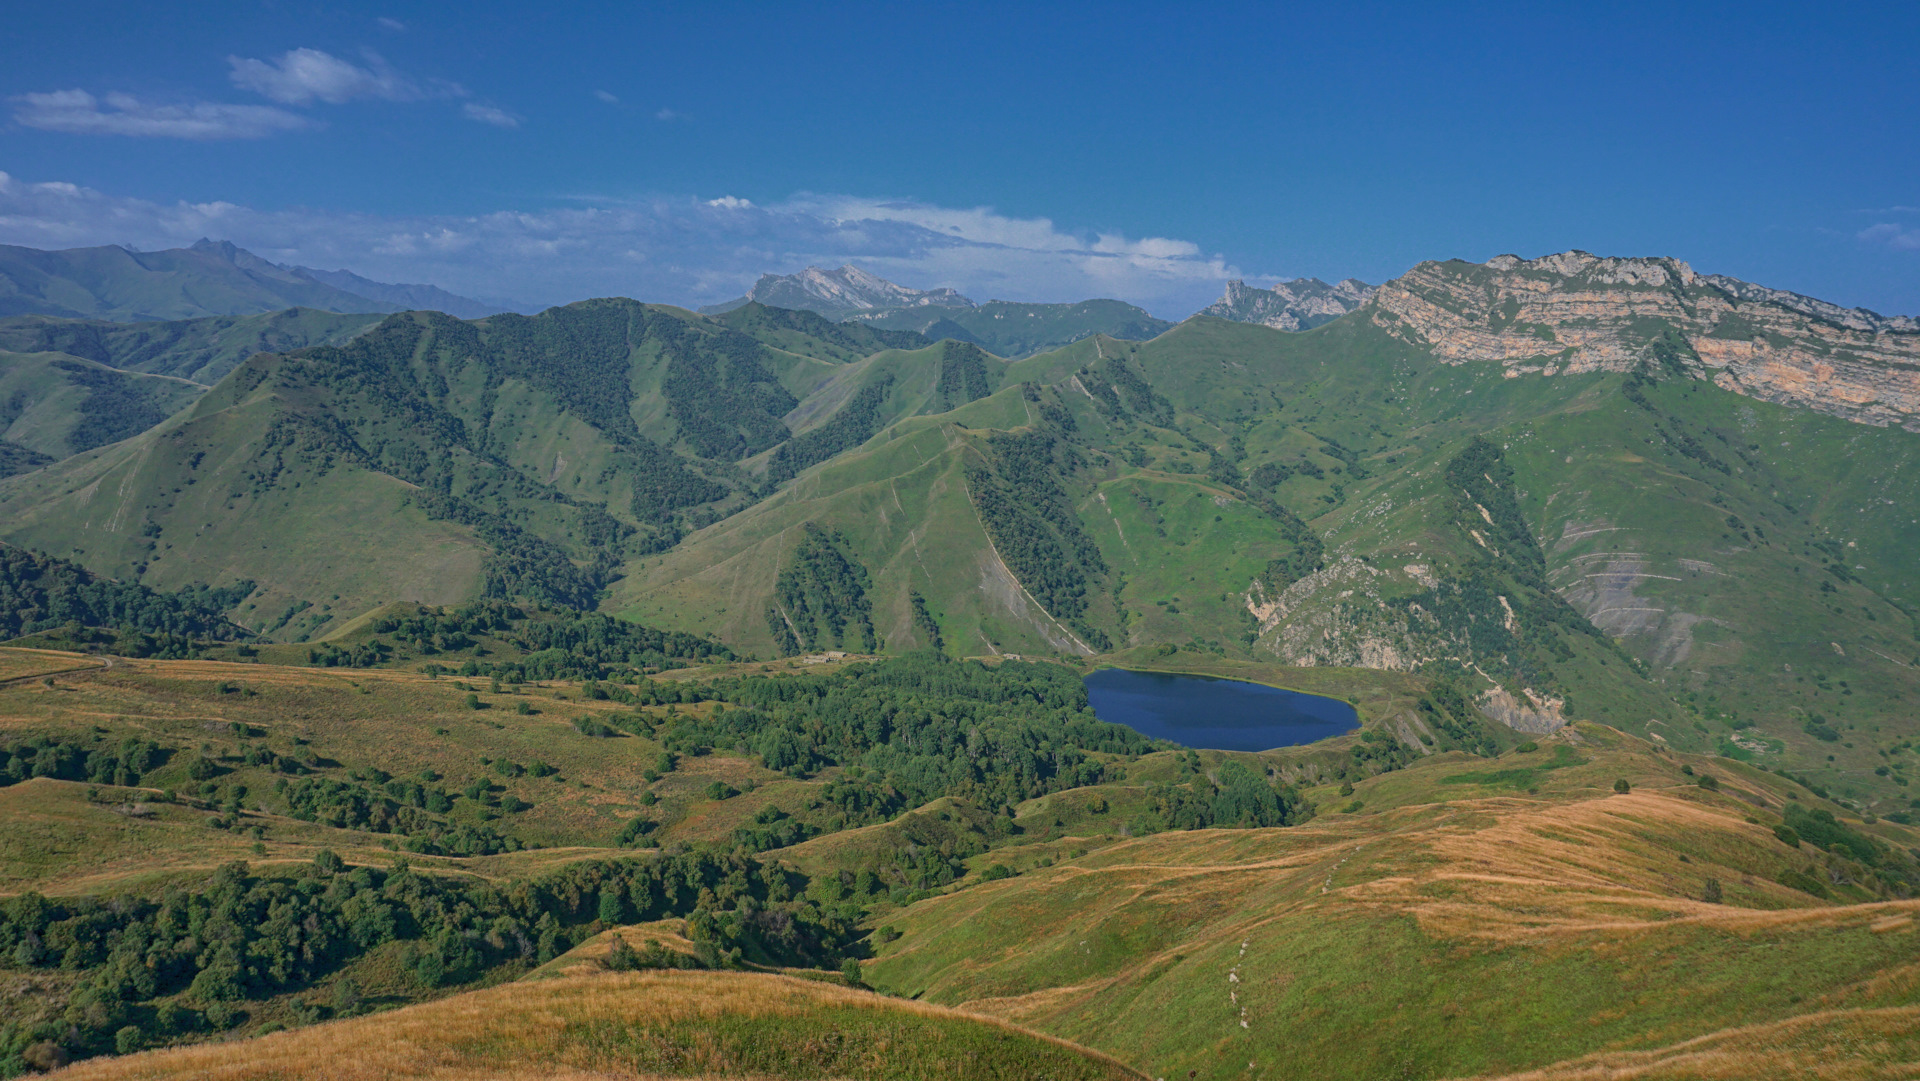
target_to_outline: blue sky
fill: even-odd
[[[0,52],[0,242],[52,247],[118,242],[151,249],[214,235],[282,260],[543,303],[611,293],[692,304],[736,295],[761,272],[851,261],[911,286],[951,285],[978,299],[1065,300],[1112,294],[1178,318],[1218,296],[1226,277],[1390,278],[1421,259],[1560,251],[1677,255],[1699,268],[1894,314],[1920,313],[1919,5],[1053,5],[937,4],[733,5],[329,4],[281,0],[272,4],[18,4]]]

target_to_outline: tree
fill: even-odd
[[[641,967],[641,960],[638,954],[623,936],[615,936],[612,947],[604,963],[610,971],[631,971]]]
[[[1615,781],[1613,787],[1614,792],[1621,794],[1626,794],[1630,792],[1631,786],[1628,781],[1623,778]]]
[[[1717,878],[1707,878],[1703,890],[1702,899],[1705,903],[1718,904],[1722,903],[1722,886]]]
[[[610,888],[600,891],[598,905],[598,919],[604,926],[613,926],[625,922],[626,910],[626,901],[623,893],[617,889]]]
[[[843,978],[850,987],[864,987],[860,962],[853,958],[848,958],[843,961],[841,972]]]
[[[331,998],[331,1007],[336,1016],[345,1016],[350,1014],[359,1006],[361,999],[361,992],[356,982],[350,977],[343,977],[333,986]]]

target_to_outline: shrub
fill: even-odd
[[[1538,751],[1538,746],[1537,742],[1529,740],[1518,745],[1513,749],[1518,753],[1532,753]]]
[[[1790,847],[1798,849],[1800,842],[1800,838],[1796,831],[1790,827],[1783,824],[1774,827],[1773,832],[1777,839]]]
[[[477,711],[483,709],[484,706],[477,694],[471,693],[466,696],[465,705],[470,710]]]
[[[981,875],[982,881],[993,881],[1013,877],[1015,872],[1003,863],[995,863],[984,870]]]
[[[1620,794],[1628,794],[1631,790],[1631,785],[1625,778],[1615,780],[1613,787],[1613,792]]]
[[[1697,781],[1698,786],[1709,791],[1717,791],[1719,787],[1719,783],[1716,777],[1706,774],[1700,774]]]
[[[612,947],[604,962],[605,967],[613,971],[632,971],[640,968],[640,957],[623,936],[616,936]]]
[[[1340,796],[1351,796],[1354,792],[1354,787],[1350,781],[1344,781],[1338,791]]]
[[[1704,903],[1718,904],[1722,903],[1723,896],[1721,883],[1715,878],[1708,878],[1705,882],[1702,895],[1702,899]]]

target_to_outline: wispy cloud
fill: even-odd
[[[663,122],[681,121],[688,118],[684,114],[668,107],[662,107],[654,114],[656,119]]]
[[[496,107],[469,102],[462,105],[462,114],[469,119],[507,129],[517,129],[521,124],[521,118]]]
[[[311,126],[307,118],[276,107],[203,102],[164,104],[145,101],[124,93],[111,93],[99,98],[81,89],[26,94],[11,98],[14,120],[25,126],[43,130],[77,134],[163,137],[196,140],[254,139]]]
[[[364,67],[316,49],[300,48],[288,51],[276,61],[228,56],[233,85],[286,105],[308,105],[317,101],[335,104],[366,98],[393,101],[413,101],[428,96],[423,88],[396,72],[376,54],[368,53]],[[450,84],[439,89],[451,96],[461,96],[462,92]]]
[[[619,104],[620,100],[617,96],[606,90],[602,89],[598,89],[594,91],[594,96],[599,100],[608,104]]]
[[[977,299],[1056,301],[1118,296],[1169,318],[1183,316],[1216,299],[1225,280],[1247,274],[1186,240],[1073,233],[1044,218],[1012,218],[985,207],[955,208],[914,201],[811,193],[764,205],[739,196],[577,200],[577,205],[460,216],[390,216],[302,210],[259,210],[227,202],[162,204],[123,198],[67,183],[32,183],[0,176],[0,242],[52,248],[119,242],[150,248],[184,245],[202,236],[229,239],[277,262],[347,268],[379,280],[429,281],[468,295],[512,295],[555,304],[590,296],[621,295],[699,305],[739,295],[761,274],[849,263],[913,287],[951,286]]]
[[[376,19],[377,24],[383,28],[396,33],[405,33],[408,28],[406,24],[397,19],[383,16]]]
[[[1858,239],[1870,243],[1881,244],[1897,250],[1920,250],[1920,228],[1903,226],[1895,223],[1877,223],[1862,230],[1856,234]]]

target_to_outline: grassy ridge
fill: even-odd
[[[379,1078],[467,1076],[503,1079],[601,1076],[656,1077],[748,1076],[765,1078],[1012,1079],[1040,1077],[1113,1081],[1141,1076],[1104,1056],[994,1020],[793,978],[754,973],[662,973],[569,976],[494,988],[387,1014],[241,1042],[90,1062],[74,1068],[65,1076],[104,1081],[142,1081],[215,1075],[241,1081],[313,1076],[317,1070],[344,1081]]]
[[[1069,862],[918,905],[893,923],[902,934],[867,971],[881,987],[995,1013],[1105,1049],[1157,1075],[1237,1076],[1250,1059],[1265,1076],[1453,1075],[1526,1069],[1602,1048],[1663,1046],[1737,1024],[1835,1006],[1902,1004],[1915,902],[1893,900],[1840,909],[1776,880],[1832,856],[1785,847],[1767,828],[1792,787],[1755,773],[1723,777],[1718,796],[1688,783],[1676,760],[1604,730],[1584,728],[1578,764],[1537,773],[1530,795],[1498,796],[1512,788],[1445,785],[1446,779],[1488,772],[1455,755],[1353,785],[1359,813],[1337,814],[1291,830],[1176,833],[1102,847]],[[1721,903],[1701,902],[1709,877],[1721,885]],[[1633,795],[1612,795],[1612,781],[1624,774]],[[1745,946],[1756,937],[1770,943],[1764,955]]]

